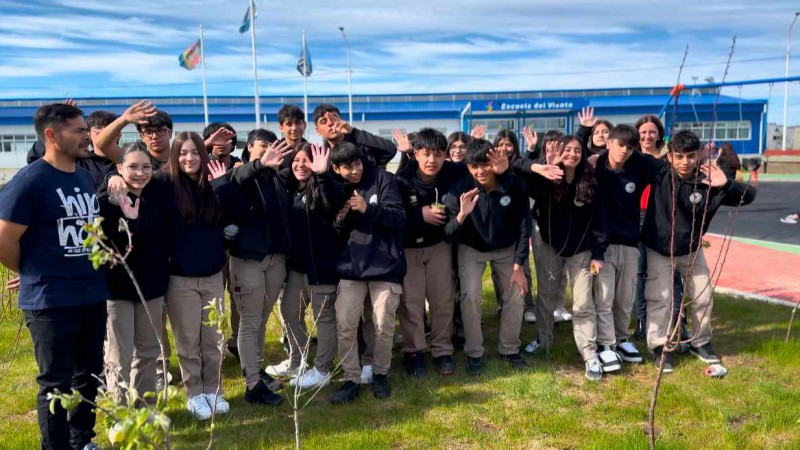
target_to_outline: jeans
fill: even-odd
[[[39,370],[37,381],[39,388],[37,399],[37,413],[43,449],[82,449],[95,436],[94,429],[96,416],[89,404],[82,402],[69,415],[60,405],[55,408],[55,414],[50,413],[47,395],[57,389],[64,393],[69,393],[75,388],[86,400],[95,401],[99,383],[97,377],[103,372],[103,346],[106,333],[106,300],[91,305],[53,308],[23,312],[33,340],[35,357]]]

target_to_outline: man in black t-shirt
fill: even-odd
[[[87,401],[95,401],[98,385],[97,378],[103,370],[103,344],[106,328],[106,285],[103,271],[95,271],[88,257],[90,250],[82,246],[87,234],[82,228],[85,223],[91,223],[100,212],[91,175],[77,164],[80,159],[88,157],[89,129],[79,108],[68,104],[52,104],[41,107],[34,116],[35,130],[45,146],[44,156],[21,170],[0,194],[0,263],[12,271],[20,273],[19,302],[34,344],[35,356],[39,370],[37,404],[38,419],[43,449],[85,448],[94,436],[95,413],[88,403],[82,402],[69,415],[59,404],[51,414],[47,396],[54,391],[69,392],[75,388]]]

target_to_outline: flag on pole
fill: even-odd
[[[308,52],[307,44],[304,40],[301,46],[301,50],[299,58],[297,64],[296,68],[299,73],[305,77],[311,76],[312,72],[312,64],[310,55]]]
[[[241,25],[239,28],[239,33],[244,33],[248,31],[251,26],[250,11],[250,6],[248,6],[246,13],[244,17]],[[255,3],[253,3],[253,16],[256,17],[257,13]]]
[[[188,70],[193,70],[197,65],[201,63],[202,59],[201,54],[202,50],[201,45],[201,41],[197,40],[182,53],[178,58],[180,66]]]

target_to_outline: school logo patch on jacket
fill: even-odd
[[[689,199],[691,203],[696,204],[700,203],[703,199],[703,195],[699,192],[695,192],[690,195]]]
[[[500,204],[503,206],[508,206],[511,202],[511,197],[508,195],[503,195],[500,200]]]
[[[378,198],[377,194],[373,194],[370,198],[368,203],[370,204],[377,205],[378,203]]]
[[[627,193],[634,193],[636,189],[636,187],[635,183],[631,182],[630,182],[626,184],[625,189]]]

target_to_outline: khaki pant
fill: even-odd
[[[245,373],[245,378],[248,385],[252,385],[260,380],[259,372],[262,367],[266,328],[266,324],[283,287],[286,278],[285,255],[267,255],[263,260],[257,261],[242,259],[232,256],[230,263],[234,297],[240,317],[238,339],[238,347],[241,365]]]
[[[425,308],[426,298],[429,305],[431,325],[431,355],[435,357],[454,354],[451,340],[454,303],[452,277],[451,246],[443,242],[426,248],[406,248],[407,273],[404,279],[403,288],[404,297],[398,310],[399,320],[404,342],[404,353],[424,352],[426,348],[425,329]]]
[[[310,302],[313,312],[313,318],[317,331],[317,347],[314,365],[321,373],[329,373],[332,368],[332,363],[336,352],[337,342],[336,317],[334,307],[337,285],[309,285],[306,275],[290,269],[283,297],[281,301],[281,313],[283,321],[287,329],[286,334],[289,340],[292,368],[300,367],[304,352],[307,359],[309,353],[308,340],[305,324],[305,312]]]
[[[631,316],[635,300],[637,279],[639,250],[635,247],[613,244],[606,249],[603,268],[595,278],[595,300],[597,307],[598,343],[612,345],[628,339]]]
[[[363,351],[360,356],[362,366],[373,364],[375,343],[375,327],[373,322],[371,302],[368,292],[364,300],[363,311],[360,326],[360,337],[363,342]]]
[[[672,315],[674,277],[670,257],[662,255],[653,249],[647,248],[648,279],[645,286],[645,294],[647,305],[647,334],[648,348],[652,349],[665,345]],[[710,342],[712,337],[711,323],[713,286],[711,282],[709,270],[702,247],[697,252],[674,258],[675,268],[686,280],[687,305],[691,311],[691,324],[693,335],[691,342],[692,347],[700,347]]]
[[[105,353],[106,382],[109,392],[116,391],[121,381],[135,388],[141,397],[145,392],[154,392],[156,388],[156,367],[161,350],[158,341],[162,334],[162,312],[164,305],[164,296],[146,302],[152,318],[152,324],[141,301],[107,300],[107,337]],[[120,401],[124,401],[124,393],[116,392],[117,397]]]
[[[372,319],[375,331],[375,341],[372,367],[374,374],[383,375],[388,373],[391,363],[391,354],[395,324],[395,316],[398,306],[402,288],[400,284],[385,282],[371,282],[351,280],[341,280],[339,284],[337,298],[335,305],[336,314],[339,356],[345,380],[360,383],[361,369],[359,362],[357,339],[357,330],[361,316],[364,310],[364,298],[368,293],[371,300]]]
[[[576,344],[585,361],[596,357],[597,341],[597,311],[592,290],[592,276],[590,270],[591,257],[589,250],[569,257],[559,256],[549,244],[539,240],[534,250],[537,257],[537,275],[540,301],[537,310],[537,325],[540,341],[548,351],[553,344],[553,312],[560,302],[560,296],[563,291],[561,279],[565,271],[572,291],[573,299],[573,332]],[[610,305],[607,306],[610,314]],[[613,332],[611,338],[613,344]]]
[[[213,299],[224,300],[224,287],[221,273],[207,277],[191,277],[171,276],[166,298],[167,308],[174,335],[183,382],[190,398],[200,394],[214,394],[220,384],[219,371],[222,356],[219,346],[223,335],[215,328],[205,324],[209,319],[209,311],[204,309]]]
[[[239,323],[239,316],[235,301],[233,301],[233,287],[230,276],[230,259],[228,258],[222,270],[225,287],[226,290],[229,294],[230,300],[230,311],[231,335],[228,340],[227,345],[236,347],[237,346]]]
[[[465,343],[464,352],[468,357],[478,358],[484,356],[483,337],[481,326],[481,306],[483,301],[482,290],[482,279],[486,263],[489,263],[492,271],[497,273],[506,285],[510,284],[515,258],[516,246],[496,250],[488,252],[482,252],[462,243],[458,247],[458,257],[459,275],[462,293],[461,304],[462,319],[464,324]],[[519,353],[521,327],[523,318],[523,301],[518,288],[512,289],[503,289],[503,308],[501,314],[498,347],[498,352],[502,355],[509,355]]]

